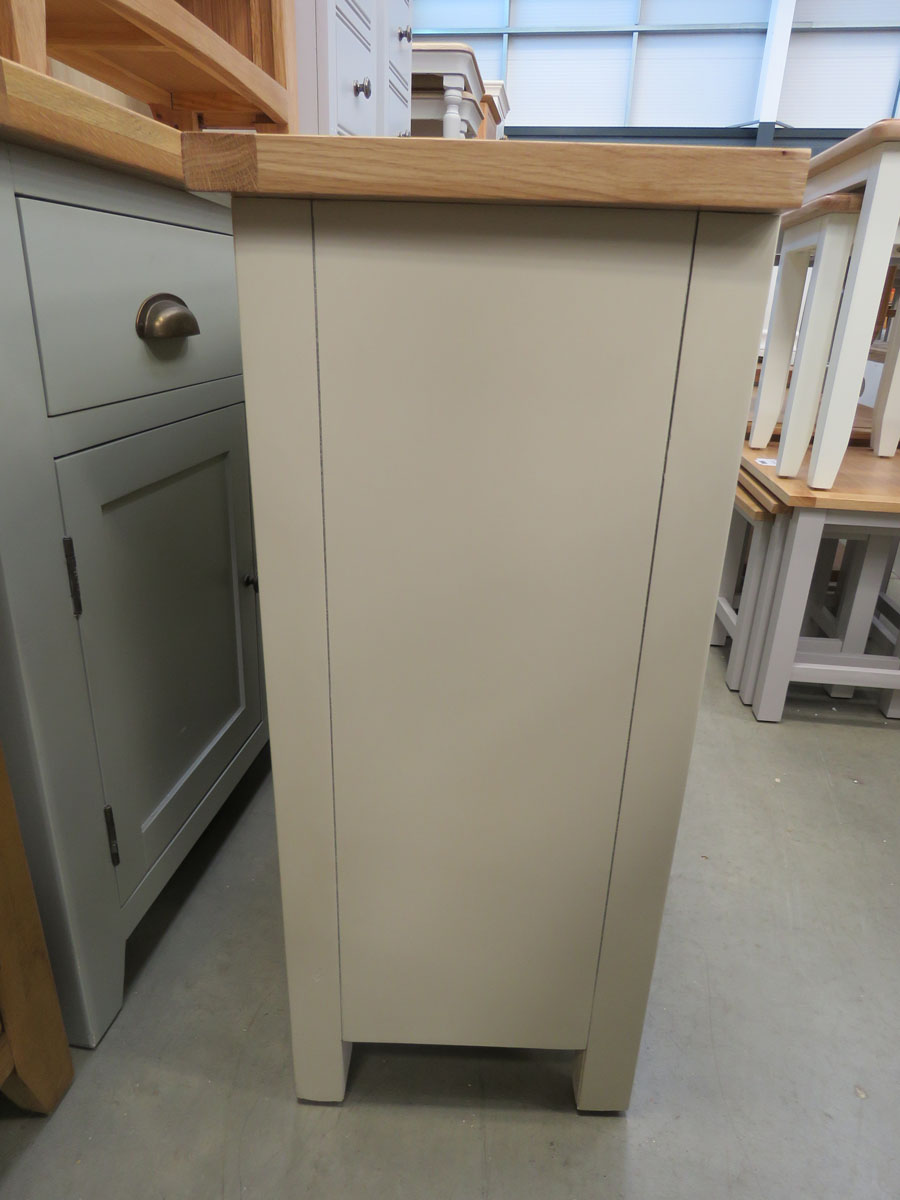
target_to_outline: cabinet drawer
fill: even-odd
[[[338,134],[373,136],[376,131],[377,98],[373,91],[378,85],[371,19],[366,10],[353,0],[346,0],[335,7],[335,47],[336,129]],[[372,93],[369,97],[354,91],[354,84],[362,85],[367,78],[370,82]]]
[[[22,197],[19,206],[49,416],[63,414],[240,373],[241,364],[232,239],[227,235]],[[135,317],[145,298],[159,292],[172,293],[183,299],[198,319],[200,334],[190,337],[145,342],[135,332]]]

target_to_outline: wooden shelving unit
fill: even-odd
[[[19,1106],[46,1114],[55,1108],[73,1080],[73,1067],[54,984],[3,755],[0,746],[0,1089]]]
[[[45,73],[49,56],[147,103],[158,119],[179,129],[252,127],[260,132],[292,132],[296,125],[296,89],[293,9],[291,0],[0,0],[0,56]]]

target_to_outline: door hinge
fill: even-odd
[[[112,808],[108,804],[103,809],[109,845],[111,859],[114,866],[120,865],[120,857],[115,822]]]
[[[73,538],[67,536],[63,538],[63,545],[70,591],[75,618],[81,617],[83,611],[81,594],[74,548]]]

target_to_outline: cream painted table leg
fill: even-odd
[[[890,457],[895,454],[900,443],[900,371],[897,364],[900,359],[900,320],[895,318],[892,324],[886,350],[885,359],[873,410],[873,420],[870,444],[878,456]]]
[[[825,510],[796,509],[789,528],[755,687],[753,711],[758,721],[780,721],[795,660],[826,517]]]
[[[900,211],[900,152],[885,152],[868,178],[833,345],[829,369],[817,424],[808,477],[810,487],[827,489],[833,485],[850,438],[886,273],[895,239]]]
[[[344,1096],[351,1046],[342,1039],[326,598],[311,210],[307,200],[234,199],[233,210],[239,301],[244,318],[241,329],[256,536],[263,641],[270,649],[265,658],[278,843],[292,852],[280,857],[295,1083],[300,1099],[338,1102]]]
[[[744,668],[751,631],[772,529],[771,520],[752,523],[750,533],[750,544],[745,571],[738,612],[737,626],[728,661],[725,678],[726,686],[733,691],[739,690]]]
[[[729,606],[733,606],[737,583],[747,531],[747,523],[736,507],[733,512],[726,549],[719,590],[719,594]],[[725,645],[728,633],[721,621],[715,616],[709,645],[720,646]]]
[[[827,598],[835,561],[839,539],[823,536],[810,588],[810,595],[805,624],[805,631],[811,636],[816,636],[815,630],[820,629],[828,638],[834,635],[835,617],[826,607]]]
[[[896,545],[896,539],[889,535],[871,535],[866,540],[858,554],[854,556],[838,610],[835,635],[842,643],[842,653],[863,655],[870,636],[877,603],[886,569],[892,561]],[[851,698],[855,689],[851,685],[833,684],[826,687],[832,698]]]
[[[577,1062],[575,1076],[576,1105],[586,1111],[621,1111],[629,1104],[706,664],[702,649],[707,637],[734,496],[734,482],[746,416],[746,382],[752,378],[778,227],[777,219],[706,213],[700,215],[666,463],[703,462],[703,470],[665,472],[629,743],[587,1045]],[[715,356],[709,354],[710,329],[717,329]],[[717,397],[716,406],[707,404],[709,394]],[[734,446],[734,457],[722,450]]]
[[[777,474],[794,477],[798,474],[814,429],[848,262],[857,221],[856,216],[831,214],[825,221],[818,241],[806,305],[802,320],[777,457]]]
[[[757,677],[783,554],[787,531],[790,521],[790,514],[776,514],[770,535],[751,628],[749,634],[745,660],[739,687],[740,700],[746,705],[752,704]]]
[[[763,448],[769,444],[783,407],[787,380],[810,258],[808,248],[782,253],[769,324],[756,405],[749,438],[750,447]]]
[[[885,690],[880,693],[879,700],[879,707],[884,716],[891,719],[900,719],[900,690]],[[900,656],[900,624],[898,624],[896,637],[892,649],[894,656]],[[887,577],[884,581],[884,588],[886,589],[891,572],[888,568]],[[896,557],[897,544],[895,541],[894,552]]]

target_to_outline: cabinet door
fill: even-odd
[[[260,721],[256,596],[242,579],[254,573],[244,407],[236,405],[70,455],[56,462],[66,533],[73,539],[83,611],[79,625],[106,802],[113,809],[121,858],[117,876],[123,904]]]

